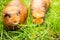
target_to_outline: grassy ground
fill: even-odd
[[[16,31],[8,31],[3,24],[2,19],[2,11],[7,4],[8,2],[9,4],[9,0],[0,0],[0,40],[60,40],[60,0],[51,0],[50,6],[48,11],[47,12],[46,16],[45,17],[45,22],[41,25],[33,24],[32,22],[32,18],[30,8],[30,1],[32,0],[23,0],[23,2],[27,5],[28,9],[28,14],[27,23],[26,21],[25,25],[19,25],[21,26],[20,30]]]

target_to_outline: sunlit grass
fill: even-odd
[[[15,31],[8,31],[3,24],[2,19],[2,11],[7,4],[8,2],[9,4],[9,0],[0,0],[0,40],[56,40],[60,39],[60,0],[52,0],[50,1],[50,5],[49,9],[46,14],[45,18],[45,22],[41,25],[33,24],[32,21],[32,17],[30,9],[30,1],[32,0],[22,0],[24,3],[28,8],[28,17],[26,23],[19,26],[23,26],[19,29],[21,30]]]

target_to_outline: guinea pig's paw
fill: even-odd
[[[33,23],[40,24],[42,24],[44,22],[43,19],[44,18],[35,18],[37,19],[33,19]]]

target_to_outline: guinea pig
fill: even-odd
[[[9,4],[8,2],[8,4],[4,9],[2,15],[3,13],[3,22],[7,27],[9,30],[17,30],[18,29],[17,25],[20,24],[22,24],[26,21],[28,14],[27,15],[28,11],[27,7],[23,4],[21,0],[12,0],[12,2],[11,0]]]
[[[44,22],[44,18],[47,10],[50,4],[50,0],[32,0],[30,5],[33,18],[33,23],[42,24]]]

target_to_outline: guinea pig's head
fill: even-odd
[[[8,7],[4,9],[6,10],[3,11],[3,20],[5,25],[9,26],[16,25],[20,23],[20,9],[19,11],[17,7]]]

